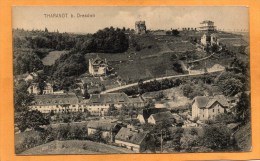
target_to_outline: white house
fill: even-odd
[[[107,67],[107,63],[106,59],[101,59],[97,54],[97,57],[93,59],[89,59],[89,73],[94,76],[99,76],[106,75]]]
[[[198,118],[199,120],[203,120],[214,119],[214,117],[221,113],[225,113],[227,109],[229,106],[229,104],[225,96],[221,95],[217,95],[215,96],[210,97],[208,96],[198,96],[193,99],[192,104],[192,119]]]

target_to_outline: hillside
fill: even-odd
[[[135,153],[132,151],[124,148],[112,146],[111,145],[94,142],[90,141],[74,140],[68,140],[66,141],[54,141],[32,148],[21,153],[18,155],[37,155],[56,154],[94,154],[123,153]]]

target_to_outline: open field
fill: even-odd
[[[18,155],[37,155],[56,154],[102,154],[121,153],[134,153],[133,151],[123,148],[95,142],[84,140],[85,141],[79,140],[69,140],[65,141],[53,141],[30,149],[25,151]]]
[[[44,65],[53,65],[55,63],[55,59],[56,60],[63,54],[69,51],[51,51],[53,52],[49,52],[49,53],[45,58],[44,57],[42,61]]]

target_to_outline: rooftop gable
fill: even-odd
[[[115,137],[116,140],[118,140],[131,143],[134,144],[140,145],[144,140],[146,137],[148,133],[149,132],[140,132],[134,131],[129,128],[126,128],[122,127]]]
[[[229,106],[228,102],[224,95],[217,95],[212,97],[206,96],[198,96],[193,99],[192,104],[196,103],[198,108],[211,108],[214,103],[217,102],[222,105],[222,106],[227,107]]]

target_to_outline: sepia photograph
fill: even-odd
[[[252,151],[251,126],[250,60],[249,21],[248,7],[244,6],[12,6],[12,24],[14,112],[14,147],[16,155],[91,154],[98,154],[181,153],[247,152]]]

